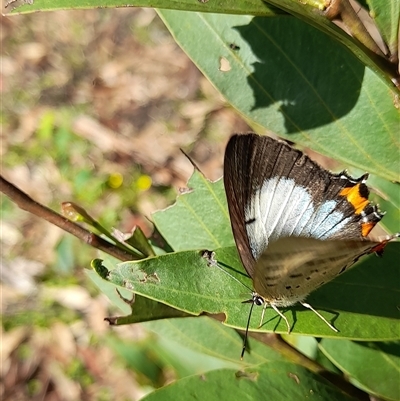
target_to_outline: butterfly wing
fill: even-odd
[[[374,252],[380,246],[380,242],[338,240],[326,241],[313,238],[297,237],[284,237],[270,243],[256,263],[253,280],[255,291],[269,303],[279,307],[292,305],[304,299],[309,293],[348,270],[361,256]]]
[[[284,237],[302,237],[329,240],[363,241],[373,227],[383,216],[378,209],[370,204],[368,200],[369,191],[365,183],[366,175],[354,180],[345,173],[333,174],[316,164],[299,150],[294,149],[284,142],[275,140],[269,137],[252,134],[231,136],[226,149],[224,164],[224,181],[233,234],[244,266],[249,275],[254,278],[256,260],[260,258],[270,243]]]

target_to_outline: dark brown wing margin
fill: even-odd
[[[233,234],[242,262],[248,274],[253,277],[255,261],[252,255],[246,230],[244,210],[252,192],[252,186],[251,188],[252,178],[249,173],[253,171],[252,162],[255,147],[257,142],[256,135],[251,134],[247,135],[235,135],[230,138],[225,151],[224,164],[224,183]]]

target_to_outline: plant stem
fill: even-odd
[[[82,227],[34,200],[0,175],[0,191],[9,197],[19,208],[39,217],[45,220],[80,239],[89,245],[102,251],[122,261],[127,261],[136,259],[134,255],[118,248],[118,247]]]

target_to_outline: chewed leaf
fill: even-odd
[[[230,223],[224,188],[222,180],[211,182],[202,175],[199,171],[195,170],[188,183],[188,187],[193,189],[178,196],[176,203],[169,207],[153,214],[153,220],[157,228],[170,245],[175,251],[179,251],[193,249],[211,249],[234,245],[234,241],[231,233]]]
[[[135,296],[130,300],[124,300],[131,307],[131,312],[129,315],[121,316],[111,316],[104,319],[110,323],[110,325],[122,325],[131,324],[139,322],[146,322],[156,320],[190,316],[184,312],[161,303],[142,296]]]
[[[226,317],[225,324],[235,328],[245,329],[250,305],[241,303],[250,298],[251,294],[241,283],[251,288],[253,283],[246,275],[240,263],[235,247],[215,249],[215,258],[221,266],[239,281],[235,280],[202,256],[203,252],[197,251],[187,251],[168,254],[139,261],[120,263],[115,269],[108,272],[107,280],[119,286],[192,315],[198,315],[206,312],[211,314],[224,313]],[[386,247],[383,259],[373,255],[363,258],[355,268],[322,287],[310,295],[307,301],[338,329],[340,333],[334,333],[314,313],[299,306],[282,311],[292,325],[292,333],[306,334],[321,337],[333,337],[366,340],[399,339],[398,327],[400,318],[397,282],[400,271],[397,261],[400,256],[400,243],[391,243]],[[268,308],[263,326],[258,329],[262,308],[254,308],[250,326],[253,331],[269,332],[273,331],[285,333],[287,329],[285,324],[274,311]]]
[[[109,270],[104,266],[101,259],[95,259],[91,261],[91,266],[96,272],[100,277],[106,280],[108,279]]]
[[[87,275],[100,290],[104,294],[109,298],[113,305],[119,308],[123,315],[119,316],[115,314],[104,319],[113,325],[122,325],[176,317],[185,317],[187,314],[177,309],[173,308],[149,298],[138,295],[124,288],[117,286],[111,282],[103,279],[93,270],[86,270],[85,272]],[[96,263],[102,263],[99,259]],[[106,269],[103,265],[103,270]]]

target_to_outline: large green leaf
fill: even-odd
[[[336,341],[329,339],[324,339],[320,342],[319,346],[323,353],[328,357],[330,361],[348,376],[353,383],[369,393],[387,400],[400,400],[400,343],[358,343],[350,341]]]
[[[205,317],[198,318],[170,319],[167,321],[157,321],[149,322],[142,324],[145,328],[154,332],[166,339],[173,340],[184,346],[193,350],[219,359],[231,364],[231,367],[239,368],[244,366],[275,361],[282,361],[286,360],[281,354],[269,347],[249,337],[248,341],[247,352],[243,360],[240,360],[240,353],[242,349],[243,341],[242,337],[233,329],[226,327],[216,320]]]
[[[212,370],[224,368],[239,369],[246,364],[239,359],[241,344],[236,347],[239,336],[234,330],[224,327],[212,319],[205,317],[203,318],[173,319],[161,321],[146,323],[141,326],[150,332],[146,340],[138,342],[124,341],[119,338],[111,338],[111,344],[109,337],[105,338],[106,344],[111,345],[135,371],[143,371],[146,365],[156,363],[160,369],[160,359],[164,366],[175,371],[174,376],[180,378]],[[224,352],[228,346],[232,347],[230,354],[236,353],[235,357],[228,358]],[[266,362],[273,358],[260,358],[252,360]],[[275,353],[264,345],[260,344],[264,349],[269,350],[270,354]],[[231,338],[237,338],[236,344],[231,343]],[[212,344],[214,349],[209,348],[207,344]],[[281,359],[278,355],[275,359]],[[226,346],[222,341],[226,341]]]
[[[328,319],[333,321],[340,333],[335,333],[312,312],[298,305],[283,312],[292,324],[292,333],[305,334],[320,337],[333,337],[365,340],[396,339],[400,338],[399,327],[400,314],[397,307],[399,303],[398,278],[400,273],[398,263],[400,255],[400,243],[394,243],[387,246],[384,258],[371,257],[363,259],[357,267],[311,294],[308,301]],[[184,251],[138,261],[122,263],[104,275],[111,282],[145,296],[191,314],[198,315],[205,312],[213,314],[222,313],[226,315],[226,324],[232,327],[245,329],[250,306],[241,302],[251,297],[249,292],[242,285],[214,266],[209,266],[199,251]],[[238,258],[236,247],[216,249],[216,258],[235,278],[251,288],[252,284],[250,278],[246,277]],[[250,326],[252,330],[266,332],[274,331],[282,333],[287,331],[285,323],[269,308],[262,327],[258,329],[262,308],[254,308]]]
[[[325,380],[302,367],[286,362],[273,362],[250,367],[239,371],[228,369],[215,370],[206,373],[185,378],[155,391],[144,398],[143,401],[163,401],[176,400],[179,393],[179,399],[191,401],[201,399],[238,401],[249,400],[271,400],[278,401],[316,399],[323,401],[348,401],[352,400]]]
[[[280,135],[341,161],[346,165],[351,165],[378,175],[384,178],[399,181],[400,165],[399,151],[400,147],[399,134],[400,114],[393,104],[394,94],[384,82],[343,47],[328,36],[299,20],[286,17],[265,18],[257,17],[176,12],[164,10],[158,12],[179,44],[214,85],[232,105],[253,122],[274,131]],[[220,71],[221,57],[229,63],[230,71]],[[233,42],[237,48],[230,48]]]

